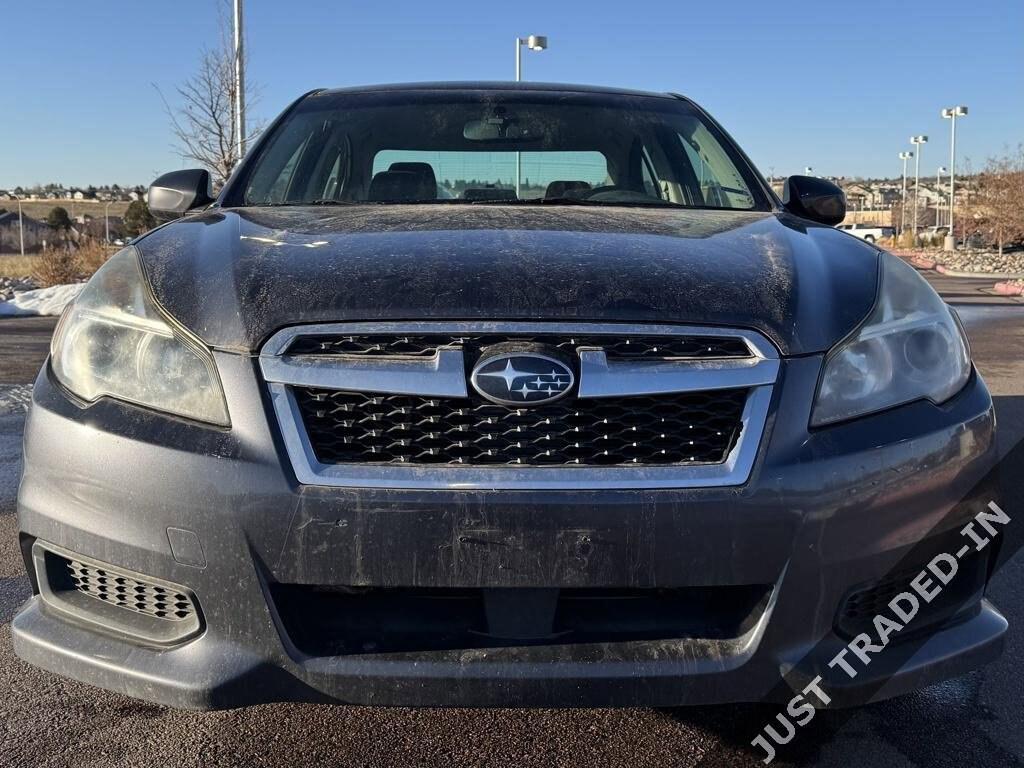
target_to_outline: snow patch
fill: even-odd
[[[32,385],[28,384],[24,385],[0,385],[0,416],[4,416],[19,413],[23,413],[27,411],[31,401],[32,391]]]
[[[75,299],[84,287],[85,283],[59,285],[46,288],[26,291],[15,294],[13,298],[8,301],[0,302],[0,317],[5,316],[43,315],[56,316],[62,312],[66,305]]]

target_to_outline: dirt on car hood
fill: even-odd
[[[155,297],[170,314],[214,348],[253,352],[276,330],[294,324],[355,320],[476,319],[665,322],[754,328],[770,337],[785,355],[826,351],[864,319],[876,296],[877,250],[830,228],[778,214],[613,207],[466,205],[351,206],[212,209],[158,229],[136,242]]]

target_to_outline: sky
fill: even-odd
[[[267,122],[299,95],[313,88],[422,80],[513,79],[515,36],[547,34],[551,48],[539,53],[524,51],[524,79],[681,92],[696,100],[721,122],[765,175],[800,174],[807,165],[827,176],[898,176],[910,135],[929,135],[920,160],[922,177],[949,161],[949,122],[939,116],[942,107],[966,103],[971,113],[957,125],[957,161],[979,169],[987,158],[1024,141],[1024,0],[845,0],[727,0],[720,2],[629,0],[470,2],[455,1],[245,0],[250,85],[258,89],[249,118]],[[161,173],[190,165],[175,148],[161,93],[174,105],[175,87],[195,72],[203,47],[215,47],[224,0],[30,0],[2,0],[3,56],[0,77],[0,189],[41,183],[146,185]]]

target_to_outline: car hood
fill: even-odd
[[[275,331],[287,325],[348,320],[489,319],[662,322],[754,328],[769,336],[785,355],[827,351],[867,315],[875,299],[878,251],[851,236],[783,214],[606,207],[553,206],[549,207],[425,205],[385,206],[212,209],[161,227],[136,242],[155,297],[169,313],[213,348],[253,352]]]

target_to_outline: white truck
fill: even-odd
[[[894,227],[880,226],[864,223],[855,223],[853,224],[840,224],[836,228],[868,242],[873,243],[883,238],[893,237],[895,233]]]

